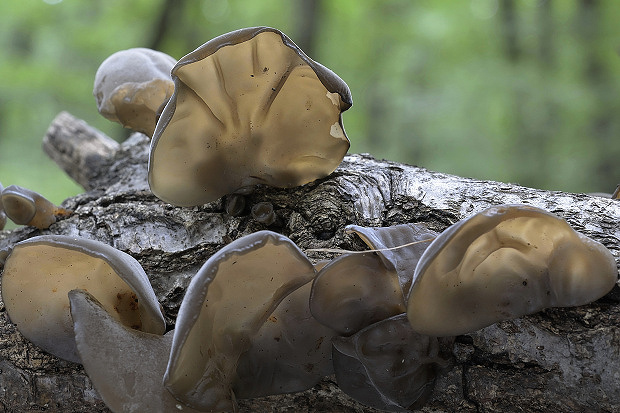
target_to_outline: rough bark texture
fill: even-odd
[[[43,233],[66,234],[101,240],[134,256],[143,265],[166,312],[171,327],[190,278],[211,254],[235,238],[265,228],[248,214],[250,205],[264,200],[273,203],[278,219],[268,228],[287,235],[303,249],[318,248],[361,249],[361,241],[343,233],[344,225],[384,226],[407,222],[425,222],[436,231],[494,204],[525,203],[543,208],[565,218],[574,228],[605,244],[617,259],[620,253],[620,201],[601,197],[536,190],[510,184],[461,178],[361,155],[349,155],[331,176],[296,189],[259,188],[247,198],[246,212],[237,218],[226,214],[221,201],[194,208],[179,208],[162,202],[151,194],[146,179],[149,140],[137,133],[120,146],[67,113],[62,113],[54,120],[44,139],[44,150],[88,192],[66,200],[63,205],[75,213],[43,231],[27,227],[0,232],[0,250],[9,248],[16,242]],[[551,309],[512,321],[503,322],[456,339],[451,369],[439,378],[432,400],[423,411],[444,412],[535,412],[620,411],[620,294],[617,286],[610,294],[590,305],[578,308]],[[0,302],[0,411],[103,412],[107,410],[80,366],[49,356],[24,339],[9,321]],[[313,389],[303,393],[240,401],[241,412],[372,412],[341,393],[330,377]],[[323,258],[319,253],[308,253],[311,259]]]

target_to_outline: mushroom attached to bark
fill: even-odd
[[[245,209],[246,205],[246,200],[244,195],[240,194],[231,194],[226,197],[225,204],[225,212],[231,216],[237,217],[242,215]]]
[[[284,298],[275,310],[252,339],[250,348],[240,356],[236,372],[237,377],[233,385],[234,394],[240,398],[253,398],[276,394],[297,392],[307,390],[319,382],[321,378],[333,373],[331,354],[331,340],[335,334],[333,330],[323,325],[312,317],[309,307],[309,299],[312,283],[308,282]]]
[[[241,354],[250,349],[252,337],[256,335],[283,298],[313,278],[315,274],[314,268],[305,255],[287,237],[268,231],[261,231],[236,240],[213,255],[201,268],[191,281],[179,310],[169,362],[164,379],[164,384],[177,399],[198,410],[217,411],[227,411],[235,408],[234,394],[231,387],[236,378],[236,371]]]
[[[396,271],[404,296],[408,295],[412,280],[413,270],[423,253],[438,234],[421,223],[408,223],[385,227],[364,227],[356,225],[350,225],[345,228],[346,233],[356,233],[371,249],[376,250],[384,265],[387,269]]]
[[[129,327],[156,334],[163,334],[165,330],[165,321],[158,302],[147,277],[139,263],[130,256],[110,246],[93,240],[56,235],[45,235],[32,238],[15,245],[5,263],[2,278],[2,297],[10,318],[24,337],[50,353],[69,361],[80,362],[76,349],[72,321],[69,312],[68,291],[75,289],[83,289],[95,296],[112,316]]]
[[[15,223],[19,225],[27,225],[36,227],[40,229],[45,229],[56,222],[58,216],[70,215],[71,211],[65,209],[57,206],[39,194],[31,190],[16,185],[12,185],[3,189],[0,198],[5,214]]]
[[[109,119],[133,130],[141,132],[151,137],[162,109],[174,91],[174,84],[170,75],[170,71],[177,61],[165,53],[145,48],[133,48],[114,53],[102,62],[96,73],[93,92],[100,114]]]
[[[360,403],[382,410],[399,412],[420,409],[432,395],[437,374],[444,367],[448,365],[449,352],[441,346],[437,338],[422,335],[413,331],[404,313],[368,326],[351,337],[336,337],[333,342],[333,363],[339,388]]]
[[[251,214],[254,219],[258,222],[266,226],[273,224],[276,220],[276,215],[274,209],[273,204],[269,202],[260,202],[252,206],[251,210]]]
[[[394,315],[402,313],[406,311],[403,295],[395,271],[386,269],[378,255],[369,252],[362,254],[347,254],[333,260],[321,269],[314,280],[310,300],[310,309],[313,315],[318,321],[332,329],[341,335],[350,335],[371,324]]]
[[[164,388],[162,379],[164,374],[172,342],[172,331],[163,335],[153,334],[131,329],[121,323],[107,311],[95,297],[83,290],[73,290],[68,293],[77,349],[85,370],[89,378],[109,409],[116,413],[143,412],[176,412],[193,413],[197,411],[180,403]]]
[[[343,129],[341,113],[352,105],[351,92],[344,81],[333,72],[310,58],[288,37],[276,29],[265,27],[253,27],[239,30],[216,37],[181,59],[172,70],[176,90],[162,113],[152,140],[149,164],[149,183],[154,194],[166,202],[182,206],[199,205],[216,200],[241,188],[262,184],[280,187],[292,187],[302,185],[328,175],[338,166],[349,148],[349,141]]]
[[[548,307],[578,306],[592,302],[609,292],[617,282],[618,274],[614,257],[603,245],[573,230],[566,221],[544,210],[524,205],[505,205],[490,208],[451,226],[435,239],[421,257],[416,268],[408,302],[407,314],[414,331],[433,336],[452,336],[474,331],[499,321],[537,312]]]

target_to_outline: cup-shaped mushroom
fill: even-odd
[[[336,337],[333,342],[333,360],[337,383],[340,389],[362,404],[382,410],[399,412],[419,409],[426,403],[432,394],[437,373],[448,364],[447,355],[442,354],[441,347],[437,338],[414,333],[404,313],[368,326],[351,337]]]
[[[93,92],[99,113],[108,119],[118,123],[127,128],[152,136],[158,117],[174,90],[174,84],[170,75],[170,71],[177,61],[167,54],[146,48],[133,48],[114,53],[102,62],[96,73]]]
[[[276,394],[297,392],[309,389],[319,382],[321,378],[333,373],[331,354],[331,340],[335,332],[312,318],[309,307],[309,297],[312,285],[308,282],[284,298],[257,333],[251,340],[251,347],[241,355],[237,369],[237,377],[233,385],[234,394],[239,398],[253,398]]]
[[[143,412],[176,412],[193,413],[197,411],[181,404],[163,387],[163,378],[172,342],[172,331],[164,335],[148,333],[129,328],[109,313],[94,296],[83,290],[73,290],[68,293],[77,349],[85,370],[95,388],[109,409],[116,413]]]
[[[580,306],[591,302],[610,292],[617,280],[618,274],[614,257],[603,245],[573,230],[566,221],[544,210],[524,205],[504,205],[490,208],[451,226],[435,239],[421,257],[416,268],[408,301],[407,315],[415,331],[434,336],[452,336],[474,331],[499,321],[534,313],[548,307]]]
[[[276,219],[276,215],[272,203],[268,202],[259,202],[251,207],[251,214],[254,219],[258,222],[266,226],[268,226],[274,223]]]
[[[48,352],[69,361],[80,362],[75,345],[73,326],[69,310],[68,292],[74,289],[84,289],[96,297],[113,317],[129,327],[156,334],[163,334],[165,330],[165,321],[156,297],[147,277],[139,263],[130,256],[108,245],[93,240],[56,235],[43,235],[17,243],[6,260],[2,277],[2,295],[9,317],[24,337]]]
[[[361,254],[345,254],[335,259],[321,269],[314,280],[310,298],[310,309],[312,314],[318,321],[332,329],[340,335],[350,335],[371,324],[397,314],[403,313],[406,309],[404,300],[396,273],[392,270],[386,269],[381,260],[376,254],[370,252]]]
[[[253,27],[239,30],[216,37],[181,59],[171,71],[176,90],[161,114],[152,140],[149,163],[149,182],[153,193],[164,201],[183,206],[198,205],[213,201],[240,188],[262,184],[280,187],[292,187],[302,185],[328,175],[338,166],[349,148],[349,141],[343,129],[341,113],[353,104],[347,84],[333,72],[310,58],[282,32],[269,27]]]
[[[45,229],[57,221],[57,216],[67,215],[72,212],[57,206],[39,194],[31,190],[16,185],[12,185],[3,189],[0,197],[5,214],[15,223],[19,225],[27,225],[36,227],[40,229]]]
[[[226,213],[232,216],[237,217],[242,215],[245,209],[246,205],[246,197],[241,194],[231,194],[226,197],[225,204],[225,209]]]
[[[349,225],[344,230],[349,233],[356,233],[371,249],[376,250],[384,265],[388,269],[396,271],[404,296],[408,295],[411,285],[414,270],[422,254],[438,234],[421,223],[409,223],[385,227],[364,227],[356,225]]]
[[[236,377],[236,371],[240,355],[251,348],[251,341],[272,314],[282,299],[315,276],[314,268],[305,255],[287,237],[268,231],[259,231],[232,242],[212,256],[201,268],[191,281],[179,310],[170,357],[164,380],[165,385],[177,399],[198,410],[215,411],[228,411],[235,408],[234,396],[231,387]]]

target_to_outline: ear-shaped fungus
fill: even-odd
[[[351,337],[336,337],[333,342],[333,362],[339,388],[362,404],[383,410],[396,412],[409,411],[422,407],[432,394],[438,370],[447,365],[447,355],[443,354],[438,338],[421,335],[414,332],[404,313],[368,326]]]
[[[219,251],[209,259],[192,279],[179,311],[169,362],[164,379],[164,384],[177,399],[198,410],[227,411],[235,408],[234,396],[231,386],[236,378],[236,371],[240,355],[250,349],[252,339],[274,311],[282,299],[302,285],[310,281],[315,275],[314,267],[300,250],[288,238],[269,231],[261,231],[236,240]]]
[[[334,259],[320,270],[314,281],[310,298],[310,309],[313,315],[318,321],[332,329],[341,335],[350,335],[373,323],[394,315],[403,313],[406,309],[403,297],[396,273],[385,268],[379,257],[372,253],[347,254]]]
[[[618,273],[614,257],[603,245],[575,231],[563,220],[543,210],[523,205],[504,205],[490,208],[450,227],[434,240],[424,253],[416,267],[408,304],[407,315],[415,331],[433,336],[451,336],[474,331],[499,321],[533,313],[548,307],[578,306],[589,303],[601,297],[611,290],[617,281]]]
[[[144,133],[150,137],[153,133],[160,112],[173,93],[174,85],[170,75],[170,71],[177,61],[165,53],[145,48],[133,48],[114,53],[102,62],[96,73],[95,77],[93,93],[96,99],[98,110],[104,117],[120,124],[127,128]]]
[[[239,30],[216,37],[181,59],[172,70],[176,90],[163,111],[153,136],[149,162],[149,183],[154,194],[167,202],[182,206],[198,205],[213,201],[240,188],[261,184],[282,187],[299,186],[328,175],[338,166],[349,148],[349,141],[343,129],[341,113],[352,105],[351,93],[345,82],[330,70],[311,59],[280,31],[265,26]]]
[[[331,340],[335,332],[315,320],[310,313],[308,301],[312,284],[308,282],[284,298],[253,338],[250,349],[241,355],[237,369],[237,377],[233,386],[235,395],[240,398],[253,398],[276,394],[297,392],[309,389],[319,382],[321,378],[334,373],[331,358]]]
[[[3,189],[0,197],[4,212],[13,222],[19,225],[27,225],[36,227],[40,229],[45,229],[57,221],[57,216],[70,214],[72,212],[55,205],[39,194],[31,190],[16,185],[12,185]]]
[[[197,411],[181,404],[164,388],[162,380],[165,370],[172,342],[172,332],[162,335],[148,333],[130,329],[108,313],[104,307],[90,294],[83,290],[73,290],[68,293],[73,321],[77,348],[87,374],[108,408],[116,413],[143,412],[178,412],[193,413]]]
[[[422,255],[433,239],[437,237],[438,233],[427,228],[423,223],[410,223],[384,227],[364,227],[356,225],[350,225],[345,228],[346,233],[355,233],[372,249],[376,250],[384,265],[387,269],[396,271],[404,296],[408,295],[411,286],[413,271]]]
[[[147,277],[139,263],[128,255],[112,247],[97,241],[57,235],[44,235],[17,243],[6,260],[2,277],[2,297],[10,318],[24,337],[45,350],[61,358],[79,363],[80,359],[76,351],[72,321],[69,312],[68,292],[76,288],[86,290],[97,298],[111,315],[129,327],[156,334],[164,334],[165,322],[158,302]]]

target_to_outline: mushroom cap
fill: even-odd
[[[308,57],[283,32],[267,27],[254,27],[239,30],[216,37],[181,59],[172,70],[176,90],[162,113],[153,136],[149,162],[149,183],[154,194],[166,202],[182,206],[198,205],[213,201],[244,187],[263,184],[279,187],[292,187],[302,185],[328,175],[338,166],[349,148],[349,141],[343,129],[341,113],[353,104],[347,84],[333,72]]]
[[[41,195],[29,189],[14,185],[2,189],[0,197],[5,214],[16,224],[33,226],[43,230],[47,228],[57,221],[56,215],[67,215],[72,212],[58,207]]]
[[[372,249],[376,250],[384,265],[388,269],[396,271],[404,296],[408,295],[411,285],[414,270],[420,258],[433,239],[439,234],[421,223],[408,223],[385,227],[366,227],[355,225],[350,225],[345,228],[346,233],[355,233]]]
[[[102,62],[96,73],[93,92],[99,113],[103,116],[126,127],[152,136],[159,113],[174,91],[174,84],[170,75],[170,71],[177,61],[167,54],[146,48],[133,48],[114,53]]]
[[[236,405],[231,387],[236,377],[236,371],[240,355],[250,349],[252,337],[256,335],[283,298],[314,277],[316,270],[297,246],[284,236],[268,231],[259,231],[236,240],[220,250],[209,259],[192,279],[179,310],[170,357],[163,383],[177,399],[198,410],[232,410]]]
[[[452,336],[474,331],[499,321],[534,313],[548,307],[578,306],[589,303],[601,297],[611,290],[617,281],[618,273],[614,257],[603,245],[573,230],[566,221],[544,210],[524,205],[504,205],[490,208],[451,226],[434,240],[421,257],[416,268],[409,297],[407,315],[415,331],[432,336]]]
[[[94,240],[57,235],[43,235],[16,244],[6,260],[2,277],[2,297],[10,318],[24,337],[50,353],[69,361],[80,362],[75,345],[72,321],[69,312],[68,292],[77,288],[86,290],[97,298],[111,315],[130,327],[156,334],[163,334],[165,330],[165,321],[158,302],[147,277],[139,263],[128,255],[110,246]]]
[[[413,331],[404,313],[373,324],[361,330],[351,337],[336,337],[333,342],[333,359],[337,382],[340,389],[359,402],[381,410],[403,412],[421,408],[432,395],[438,371],[447,364],[437,338],[419,334]]]
[[[33,219],[37,211],[35,202],[35,198],[38,194],[33,191],[14,185],[12,185],[2,190],[0,198],[5,212],[14,223],[20,225],[25,225]]]
[[[88,377],[108,408],[114,412],[175,412],[193,413],[197,411],[181,404],[164,388],[162,380],[172,342],[172,332],[162,335],[143,332],[128,328],[109,313],[94,296],[83,290],[73,290],[68,293],[77,349]]]
[[[240,356],[236,372],[237,377],[233,385],[234,394],[239,398],[253,398],[276,394],[297,392],[309,389],[319,382],[321,378],[334,373],[331,357],[331,339],[336,333],[312,317],[309,307],[309,297],[312,285],[308,282],[284,298],[257,333],[251,340],[251,347]]]
[[[350,335],[371,324],[394,315],[402,313],[406,311],[405,303],[396,273],[386,268],[379,257],[372,252],[362,254],[345,254],[333,260],[321,269],[314,280],[310,297],[310,309],[312,314],[318,321],[332,329],[340,335]]]

